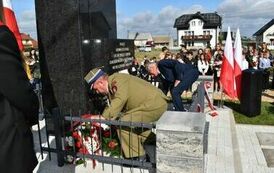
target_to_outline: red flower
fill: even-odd
[[[82,145],[80,141],[77,141],[75,145],[76,148],[81,148],[81,144]]]
[[[75,131],[72,133],[72,137],[75,139],[81,138],[80,137],[77,131]]]
[[[116,149],[114,148],[119,144],[115,141],[117,140],[111,140],[110,142],[109,140],[108,147],[112,150]]]
[[[89,154],[87,149],[84,147],[83,147],[79,149],[79,152],[83,154]]]
[[[103,132],[103,136],[107,138],[110,137],[110,131],[108,130]]]

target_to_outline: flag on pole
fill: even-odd
[[[12,8],[11,0],[2,0],[3,6],[3,19],[5,24],[14,34],[17,40],[18,45],[21,51],[23,50],[22,38],[21,37],[17,23],[15,15]]]
[[[240,100],[241,92],[241,81],[243,66],[242,50],[242,46],[240,32],[238,27],[236,34],[236,38],[234,44],[234,72],[236,88],[236,95]]]
[[[220,80],[224,93],[228,95],[230,97],[234,99],[235,97],[235,89],[234,70],[234,65],[233,52],[231,35],[230,31],[230,27],[228,27],[227,36],[225,44],[223,61],[221,69]]]

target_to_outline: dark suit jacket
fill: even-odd
[[[164,88],[163,92],[166,93],[169,89],[173,88],[173,87],[175,80],[178,80],[183,81],[183,78],[186,77],[186,74],[191,71],[195,69],[195,68],[193,65],[189,64],[185,64],[178,62],[180,61],[169,59],[163,59],[158,62],[158,68],[160,72],[163,77],[164,81],[163,86],[164,84]]]
[[[37,163],[37,161],[34,150],[32,133],[30,129],[31,125],[38,123],[38,113],[39,103],[36,95],[32,89],[25,72],[21,61],[20,52],[15,38],[12,32],[7,27],[2,25],[0,28],[0,142],[1,140],[0,149],[0,169],[6,173],[31,173]]]

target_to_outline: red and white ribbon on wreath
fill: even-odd
[[[90,134],[89,136],[83,137],[81,130],[83,130],[81,126],[84,125],[84,121],[83,123],[79,122],[74,122],[71,129],[69,130],[73,131],[73,137],[78,139],[78,143],[74,144],[78,146],[79,146],[80,150],[78,151],[83,154],[92,154],[101,155],[101,153],[100,146],[102,145],[100,139],[99,141],[98,130],[104,129],[105,130],[106,130],[110,128],[108,125],[101,123],[97,122],[93,122],[91,125]],[[92,119],[93,116],[97,116],[95,115],[90,114],[86,114],[81,116],[82,119]],[[96,160],[94,159],[92,159],[93,167],[94,169],[96,166]]]
[[[208,90],[211,86],[211,82],[207,81],[204,83],[205,96],[208,103],[208,105],[211,111],[208,113],[213,117],[218,115],[218,111],[217,113],[216,109],[213,104],[210,98],[209,97]]]

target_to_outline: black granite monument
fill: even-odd
[[[86,84],[83,79],[86,73],[92,68],[100,66],[104,66],[111,73],[127,67],[131,60],[130,60],[134,54],[133,49],[133,41],[121,40],[115,40],[117,35],[116,24],[116,9],[115,0],[35,0],[36,10],[39,48],[40,61],[42,80],[42,91],[44,106],[48,111],[57,106],[66,114],[71,112],[76,114],[80,111],[85,112],[94,110],[88,96],[88,90]]]

